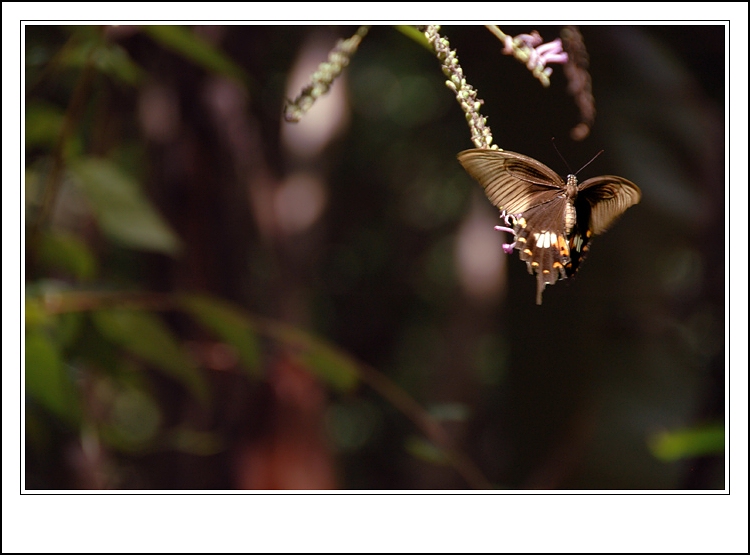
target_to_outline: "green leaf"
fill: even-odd
[[[159,431],[162,418],[160,410],[155,400],[147,392],[131,387],[125,387],[116,392],[110,410],[110,420],[102,430],[103,439],[112,446],[127,452],[136,452],[144,449],[153,443]]]
[[[79,69],[92,65],[99,72],[130,85],[136,85],[142,77],[143,71],[120,45],[108,41],[103,35],[100,28],[96,28],[92,26],[78,26],[74,30],[71,40],[60,53],[59,62],[64,67]]]
[[[405,446],[406,451],[416,458],[429,463],[442,466],[448,465],[449,461],[444,452],[422,437],[411,436],[406,439]]]
[[[27,330],[25,340],[25,390],[28,395],[51,412],[69,423],[75,422],[78,418],[79,405],[73,382],[67,373],[58,349],[53,343],[43,332],[35,330]]]
[[[48,269],[61,270],[70,274],[80,281],[90,281],[96,274],[96,261],[86,245],[77,236],[64,232],[45,233],[41,240],[38,258],[39,264]]]
[[[208,383],[194,361],[179,344],[176,338],[161,320],[153,314],[142,311],[122,309],[95,310],[92,315],[95,326],[105,338],[130,352],[181,383],[202,402],[206,403],[209,398]]]
[[[42,177],[39,171],[35,169],[27,167],[24,173],[25,208],[26,212],[26,222],[33,221],[32,214],[39,210],[42,202],[42,192],[43,188]]]
[[[468,406],[462,403],[444,403],[431,406],[429,410],[430,415],[435,419],[442,422],[465,422],[469,420],[470,414],[470,410]]]
[[[92,60],[96,68],[101,72],[125,83],[129,85],[136,85],[142,77],[142,69],[132,60],[127,52],[119,45],[108,43],[99,44],[92,53]]]
[[[166,48],[181,55],[190,61],[212,72],[224,75],[243,84],[249,84],[250,80],[245,71],[223,53],[185,27],[170,25],[151,25],[142,27],[143,32]]]
[[[330,347],[321,341],[310,337],[308,350],[297,355],[298,359],[311,371],[334,388],[345,392],[351,390],[357,383],[359,374],[356,363],[344,354]]]
[[[261,372],[259,361],[259,346],[257,336],[251,327],[249,319],[234,307],[223,301],[203,295],[187,295],[181,298],[182,307],[203,325],[214,333],[220,339],[233,347],[236,351],[244,368],[254,377],[259,377]]]
[[[29,295],[28,289],[25,299],[25,326],[27,330],[31,329],[36,331],[51,322],[51,319],[44,307],[43,301],[37,296]]]
[[[25,143],[27,148],[40,147],[51,148],[55,146],[60,136],[64,120],[64,113],[62,109],[46,102],[33,102],[27,103],[25,113]]]
[[[276,340],[290,347],[297,361],[332,387],[345,392],[351,390],[357,383],[359,379],[359,371],[357,363],[344,353],[326,343],[325,341],[297,328],[282,324],[274,324],[269,326],[268,333]]]
[[[330,346],[324,341],[296,328],[284,325],[273,324],[268,327],[267,333],[281,343],[291,347],[297,361],[330,386],[341,391],[349,391],[357,384],[359,377],[357,363],[340,351]],[[237,349],[241,359],[255,375],[258,371],[254,369],[258,364],[258,343],[253,329],[257,329],[258,324],[235,308],[221,301],[204,296],[192,295],[183,297],[182,304],[185,309],[222,339]]]
[[[219,436],[213,433],[197,431],[186,428],[176,428],[166,435],[166,440],[168,445],[173,449],[180,452],[201,456],[212,456],[222,452],[225,448]]]
[[[54,316],[55,326],[53,338],[60,349],[65,349],[73,345],[80,335],[84,319],[83,313],[77,312],[58,314]]]
[[[55,285],[50,286],[48,282],[32,282],[26,285],[25,308],[25,328],[27,332],[44,333],[46,338],[54,345],[57,350],[64,350],[75,342],[80,333],[83,320],[82,314],[77,312],[50,312],[49,304],[59,306],[69,294],[61,292]]]
[[[105,234],[115,241],[125,246],[137,249],[161,252],[175,256],[182,248],[177,236],[144,195],[135,181],[123,173],[113,164],[106,160],[89,158],[70,163],[71,170],[79,187],[88,200]]]
[[[652,454],[658,459],[669,462],[681,459],[695,457],[711,455],[719,455],[724,452],[725,442],[725,431],[723,425],[709,425],[705,426],[675,431],[666,431],[653,435],[648,441]]]

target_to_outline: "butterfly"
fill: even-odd
[[[640,202],[642,192],[634,183],[621,177],[608,175],[591,178],[579,184],[575,174],[567,175],[567,181],[545,165],[530,157],[509,151],[488,149],[472,149],[458,153],[458,160],[469,174],[482,185],[488,198],[500,211],[508,227],[500,229],[512,232],[516,237],[515,243],[507,246],[509,252],[514,248],[518,250],[520,258],[527,263],[528,272],[537,276],[537,305],[542,304],[542,293],[547,285],[574,275],[589,249],[592,236],[603,233],[626,209]]]

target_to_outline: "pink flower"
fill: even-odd
[[[503,231],[511,234],[516,238],[516,233],[513,227],[508,226],[514,226],[516,218],[511,215],[509,215],[503,210],[500,216],[505,222],[507,226],[495,226],[494,229],[498,231]],[[516,245],[515,241],[511,243],[506,243],[502,245],[503,251],[507,254],[511,254]]]
[[[527,58],[526,63],[528,68],[537,72],[542,72],[549,76],[551,69],[544,67],[549,63],[566,63],[568,60],[568,55],[563,50],[562,41],[558,38],[548,43],[542,44],[542,39],[538,32],[534,31],[530,34],[521,34],[515,37],[505,36],[505,46],[503,52],[506,54],[512,54],[518,57],[519,48]]]

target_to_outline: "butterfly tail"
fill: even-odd
[[[559,207],[550,204],[531,209],[527,212],[529,220],[520,217],[515,228],[516,236],[516,247],[519,251],[519,256],[522,261],[526,262],[529,273],[537,275],[537,304],[542,305],[542,294],[547,284],[553,284],[557,281],[567,277],[565,266],[570,260],[570,254],[564,232],[559,226],[554,232],[550,230],[550,222],[562,221]]]
[[[542,274],[538,274],[537,283],[537,291],[536,304],[541,306],[542,302],[542,294],[546,286],[546,283],[541,275]]]

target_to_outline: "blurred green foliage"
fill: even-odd
[[[57,346],[42,332],[27,330],[25,339],[26,363],[25,381],[27,394],[36,402],[67,423],[76,423],[79,409],[79,404],[71,377],[68,373]]]
[[[210,72],[226,76],[238,80],[247,86],[251,86],[252,81],[245,71],[222,52],[196,35],[190,28],[172,25],[150,25],[143,27],[143,31],[161,45],[179,54],[199,66],[204,68]]]
[[[651,449],[655,456],[664,461],[673,461],[682,459],[723,454],[725,449],[725,434],[723,425],[713,425],[697,428],[658,433],[652,436],[650,443]]]
[[[253,377],[258,377],[261,371],[260,362],[260,346],[255,332],[252,328],[249,319],[228,303],[202,295],[186,295],[181,300],[181,306],[208,329],[215,333],[217,337],[233,347],[237,352],[245,370]]]
[[[141,192],[137,183],[122,173],[117,166],[108,161],[89,158],[84,158],[70,162],[72,177],[90,205],[103,232],[112,240],[126,246],[137,249],[161,252],[174,255],[182,249],[180,241],[168,225]]]
[[[143,311],[120,309],[95,310],[92,314],[93,324],[105,339],[150,363],[156,368],[179,381],[201,401],[206,402],[210,396],[205,378],[199,371],[196,364],[183,350],[174,336],[158,317]]]

